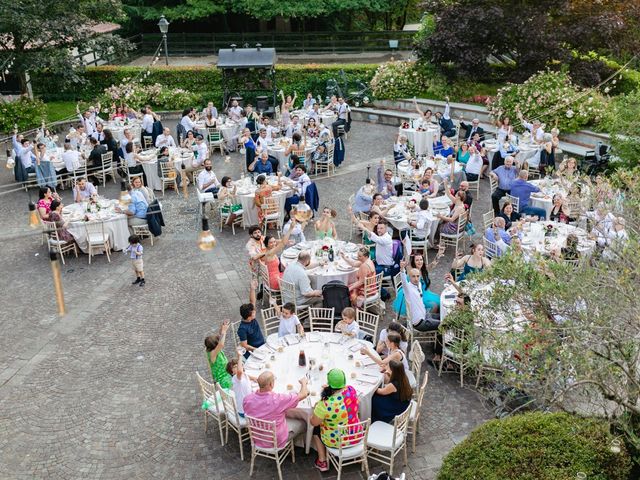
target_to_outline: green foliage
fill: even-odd
[[[297,90],[299,97],[310,90],[315,96],[320,95],[324,97],[327,80],[331,78],[339,79],[339,71],[344,70],[346,77],[349,81],[359,79],[368,84],[375,71],[376,65],[360,64],[327,65],[311,64],[307,65],[277,65],[276,70],[277,87],[290,94]],[[103,67],[88,67],[82,76],[83,82],[69,89],[48,78],[37,76],[33,79],[34,91],[46,100],[64,99],[79,100],[92,100],[107,88],[145,75],[146,69],[138,67],[101,66]],[[199,95],[199,102],[214,101],[217,105],[221,105],[224,86],[221,71],[216,68],[203,66],[185,67],[175,67],[155,66],[148,69],[149,73],[144,80],[144,84],[158,84],[167,89],[181,89]],[[232,91],[242,91],[247,82],[261,89],[261,81],[266,78],[262,70],[252,70],[241,76],[234,76],[224,84]]]
[[[373,95],[377,98],[393,99],[417,96],[438,97],[442,98],[447,94],[449,89],[444,78],[439,74],[428,64],[410,61],[393,61],[380,65],[370,83]]]
[[[16,123],[19,131],[25,130],[39,126],[42,120],[47,118],[47,110],[45,104],[39,99],[31,100],[26,97],[21,97],[17,100],[12,102],[0,101],[0,131],[5,132],[12,132]]]
[[[521,84],[509,84],[499,90],[497,95],[492,101],[489,108],[490,114],[495,118],[501,118],[505,116],[516,118],[518,108],[526,119],[539,119],[547,125],[547,129],[557,126],[562,132],[574,132],[588,125],[599,122],[606,105],[606,100],[596,92],[589,92],[573,84],[567,73],[547,70],[535,74]]]
[[[46,112],[47,118],[49,122],[54,122],[66,119],[73,117],[77,115],[76,110],[76,102],[47,102],[46,105]]]
[[[630,93],[637,89],[640,89],[640,71],[635,70],[627,66],[608,85],[611,90],[611,94],[615,95],[623,93]],[[572,54],[575,58],[579,59],[587,65],[592,65],[598,63],[605,65],[609,70],[609,75],[621,69],[623,65],[605,56],[592,51],[586,54],[582,54],[573,50]]]
[[[632,463],[623,445],[620,453],[612,453],[610,444],[614,438],[609,432],[607,423],[599,420],[582,418],[563,413],[528,413],[485,423],[475,430],[446,456],[437,480],[575,480],[578,472],[583,472],[589,480],[628,480]]]
[[[638,166],[640,157],[640,89],[631,93],[614,98],[606,112],[604,123],[605,128],[610,135],[611,144],[614,150],[614,154],[619,161],[614,163],[613,165],[623,170],[627,170]]]

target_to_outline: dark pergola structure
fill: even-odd
[[[276,52],[274,48],[263,48],[258,43],[255,48],[238,48],[232,44],[230,49],[219,49],[217,67],[221,69],[224,87],[223,98],[224,105],[227,109],[231,101],[236,98],[241,101],[246,98],[255,99],[256,110],[268,113],[273,113],[277,99],[276,76],[275,72]],[[255,83],[255,75],[249,75],[249,71],[257,71],[259,78],[258,83]],[[240,88],[231,91],[231,85]]]

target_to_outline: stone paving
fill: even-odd
[[[68,315],[57,317],[49,263],[39,235],[25,229],[27,193],[17,192],[1,196],[0,209],[3,227],[0,233],[2,270],[0,288],[4,291],[0,343],[0,478],[118,479],[123,478],[197,478],[232,479],[248,477],[249,461],[240,462],[237,439],[231,431],[228,445],[222,447],[213,427],[205,434],[195,370],[209,378],[202,340],[226,318],[238,319],[238,306],[247,300],[248,272],[244,250],[247,234],[240,228],[234,237],[228,229],[218,235],[219,245],[213,252],[201,252],[196,246],[195,198],[192,191],[188,201],[169,191],[163,202],[167,226],[153,247],[145,240],[146,287],[132,287],[129,261],[119,252],[114,253],[110,264],[100,255],[88,266],[86,255],[68,261],[62,272]],[[492,416],[480,397],[473,389],[459,387],[456,374],[439,378],[433,367],[426,365],[430,376],[416,450],[404,469],[409,479],[434,479],[442,457],[477,425]],[[347,160],[333,178],[316,180],[322,203],[338,209],[338,234],[348,237],[347,198],[364,182],[367,164],[390,155],[395,128],[361,123],[355,124],[347,142]],[[335,478],[335,470],[323,475],[313,468],[313,456],[296,449],[296,463],[284,462],[285,479]],[[228,165],[215,156],[214,168],[219,178],[228,172],[238,176],[243,159],[235,153]],[[277,476],[273,462],[258,459],[254,479],[271,479]],[[434,290],[439,291],[452,254],[447,255],[433,275]],[[488,184],[482,186],[483,200],[474,205],[474,219],[488,208]],[[344,479],[364,478],[356,466],[345,470]],[[103,194],[117,199],[118,185],[109,184]],[[0,185],[11,182],[8,170],[0,173]],[[70,201],[69,191],[62,191],[63,198]],[[383,468],[372,463],[372,472]]]

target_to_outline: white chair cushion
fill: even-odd
[[[201,193],[203,192],[197,191],[198,199],[200,203],[211,202],[214,200],[214,194],[210,192]]]
[[[364,451],[364,444],[363,442],[359,444],[352,447],[347,448],[343,448],[342,453],[342,458],[346,460],[354,458],[363,455]],[[336,457],[340,457],[340,451],[336,448],[327,448],[330,453]]]
[[[270,220],[275,220],[279,218],[280,216],[280,214],[278,213],[272,213],[274,214],[269,214],[265,216],[265,219]]]
[[[377,293],[373,296],[368,297],[365,299],[366,303],[374,302],[378,300],[379,298],[379,294]]]
[[[393,425],[380,421],[376,421],[370,426],[367,437],[367,445],[379,450],[388,451],[394,450],[399,448],[402,446],[404,439],[404,435],[400,432],[397,433],[395,445],[392,445],[393,433],[394,429]]]
[[[216,409],[216,401],[213,396],[208,399],[209,405],[208,410],[212,413],[216,415],[223,415],[225,414],[223,406],[222,401],[218,395],[217,402],[218,402],[218,406]]]
[[[238,425],[236,421],[236,416],[234,415],[228,415],[228,421],[231,422],[234,426],[238,427]],[[239,425],[240,428],[246,428],[247,426],[247,422],[245,418],[241,417],[239,417],[240,424]]]
[[[413,421],[415,420],[417,411],[417,404],[416,400],[411,400],[410,405],[410,420]]]
[[[101,233],[92,233],[94,234],[89,234],[88,239],[89,244],[94,245],[103,244],[107,241],[106,240],[105,236]]]
[[[49,239],[49,245],[56,246],[63,246],[68,243],[67,242],[63,240],[61,240]]]

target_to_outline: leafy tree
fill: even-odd
[[[613,163],[625,169],[639,166],[640,152],[640,89],[626,95],[619,96],[612,101],[610,107],[606,112],[605,123],[606,130],[610,133],[611,144],[614,150],[614,155],[619,159],[619,163]]]
[[[67,81],[79,81],[77,73],[83,65],[81,56],[93,51],[99,57],[117,56],[131,47],[128,43],[116,35],[105,35],[97,36],[91,28],[102,21],[113,21],[122,18],[120,0],[102,0],[98,2],[90,0],[22,0],[10,7],[6,6],[0,9],[0,61],[3,67],[19,75],[23,92],[27,91],[27,72],[42,71]]]
[[[224,14],[228,12],[230,3],[225,0],[164,0],[156,1],[134,0],[124,0],[124,10],[130,18],[140,18],[150,21],[156,21],[163,14],[171,21],[187,21],[202,20],[218,14]]]
[[[594,257],[584,260],[578,268],[541,256],[526,260],[516,252],[501,258],[487,271],[476,277],[465,289],[472,295],[472,316],[458,308],[444,319],[443,328],[459,328],[466,332],[465,338],[472,339],[474,349],[467,345],[462,353],[468,358],[471,370],[482,365],[494,365],[500,373],[485,370],[488,396],[503,399],[505,390],[513,394],[506,400],[519,408],[556,409],[604,417],[624,434],[636,455],[640,452],[640,305],[637,287],[640,282],[637,253],[640,246],[638,234],[640,227],[640,183],[637,176],[625,175],[620,178],[624,195],[616,195],[606,182],[582,190],[583,201],[593,207],[601,206],[624,217],[629,238],[627,242],[613,243],[602,256],[596,252]],[[494,287],[485,291],[480,287],[489,283]]]

